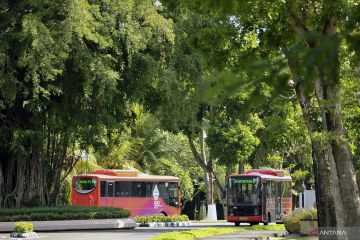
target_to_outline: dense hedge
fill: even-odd
[[[99,207],[87,207],[65,206],[60,207],[51,207],[29,208],[16,208],[0,209],[0,222],[15,221],[35,221],[58,220],[70,220],[93,219],[121,218],[129,217],[130,211],[119,208]]]
[[[138,223],[145,224],[151,222],[178,222],[189,221],[189,219],[187,215],[179,215],[165,216],[161,214],[157,215],[141,216],[139,216],[134,218],[133,220]]]

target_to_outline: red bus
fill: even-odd
[[[72,205],[77,206],[99,206],[118,207],[131,211],[131,217],[143,215],[163,214],[168,215],[180,214],[180,178],[171,176],[159,176],[144,174],[134,170],[96,170],[89,174],[83,174],[73,177],[72,182]]]
[[[235,223],[235,226],[239,226],[243,222],[252,224],[257,224],[261,222],[265,224],[272,222],[281,222],[281,214],[289,214],[292,210],[291,180],[292,180],[290,176],[284,176],[284,172],[281,170],[266,170],[254,169],[242,174],[236,174],[229,176],[227,184],[227,204],[228,208],[227,221]]]

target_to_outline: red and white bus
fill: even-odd
[[[234,222],[236,227],[243,222],[253,225],[262,222],[266,224],[273,222],[281,221],[281,214],[289,214],[292,210],[291,180],[292,180],[290,176],[284,176],[284,172],[282,170],[260,169],[254,169],[242,174],[236,174],[229,176],[227,184],[227,205],[228,207],[227,222]]]
[[[129,210],[131,213],[131,217],[143,215],[163,214],[168,215],[180,214],[180,178],[171,176],[160,176],[144,174],[134,170],[96,170],[89,174],[84,174],[72,177],[72,205],[77,206],[100,206],[117,207]]]

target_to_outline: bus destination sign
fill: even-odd
[[[257,182],[257,178],[253,178],[249,179],[250,178],[245,179],[235,178],[237,179],[233,179],[233,184],[255,184]]]
[[[95,184],[96,183],[96,179],[95,179],[82,178],[78,180],[78,183],[81,184]]]

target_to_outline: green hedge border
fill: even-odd
[[[0,209],[0,222],[25,221],[38,221],[61,220],[76,220],[95,219],[126,218],[130,216],[130,212],[127,210],[119,208],[101,207],[89,207],[67,206],[60,206],[58,207],[51,207],[29,208],[14,208]]]

